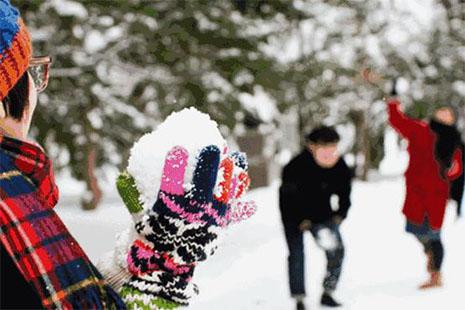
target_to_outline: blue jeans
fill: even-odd
[[[326,275],[323,282],[324,291],[329,293],[335,290],[341,273],[344,254],[344,247],[338,225],[331,221],[320,224],[313,224],[310,231],[318,246],[324,250],[326,255],[327,261]],[[305,289],[305,264],[304,253],[303,232],[299,230],[298,225],[285,225],[285,235],[289,251],[288,262],[288,271],[290,291],[293,296],[306,294]]]
[[[406,231],[412,234],[418,239],[421,241],[423,240],[425,241],[440,240],[440,235],[441,231],[439,230],[433,230],[430,226],[428,221],[426,217],[424,221],[421,225],[419,225],[415,224],[408,221],[407,222],[406,227]]]

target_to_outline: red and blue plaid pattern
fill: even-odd
[[[70,309],[121,309],[125,307],[119,296],[103,281],[102,277],[92,264],[80,246],[68,231],[64,224],[53,210],[58,198],[58,190],[54,181],[51,162],[39,147],[7,137],[0,136],[0,237],[1,243],[14,260],[18,268],[28,282],[32,284],[40,297],[45,308]]]

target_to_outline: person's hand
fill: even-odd
[[[380,88],[381,83],[384,81],[384,78],[373,70],[369,68],[365,68],[360,71],[360,74],[363,80],[368,83],[375,87]]]
[[[366,68],[362,69],[359,73],[363,81],[367,83],[371,86],[377,89],[383,96],[383,100],[385,100],[386,96],[386,78],[382,75],[376,72],[370,68],[366,67]]]
[[[191,281],[197,263],[203,261],[215,251],[221,231],[230,224],[249,218],[255,211],[255,203],[241,200],[250,183],[246,155],[241,153],[221,154],[219,148],[212,145],[202,149],[196,160],[191,184],[186,184],[185,177],[190,154],[181,146],[174,147],[168,154],[165,161],[158,198],[152,208],[141,212],[134,197],[123,199],[136,221],[135,227],[140,237],[134,241],[128,254],[128,268],[132,275],[131,279],[124,284],[121,293],[124,301],[132,305],[143,303],[149,307],[157,307],[161,303],[175,303],[181,305],[187,305],[190,298],[198,292],[197,288]],[[118,189],[133,188],[128,177],[127,185]]]
[[[332,219],[335,224],[338,225],[339,225],[343,222],[344,218],[343,217],[339,215],[334,215]]]
[[[304,231],[306,231],[310,229],[312,225],[312,222],[310,220],[306,219],[302,221],[299,225],[299,230]]]

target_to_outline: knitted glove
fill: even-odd
[[[123,285],[132,275],[128,269],[126,256],[132,243],[137,237],[137,232],[132,228],[128,228],[117,235],[115,248],[101,257],[98,261],[96,265],[98,269],[104,277],[107,282],[115,290],[119,292]],[[136,187],[134,178],[126,172],[121,173],[117,179],[116,184],[118,191],[126,207],[133,216],[135,223],[137,218],[140,218],[143,213],[143,208],[140,202],[140,194]]]
[[[135,227],[140,236],[132,245],[128,254],[128,268],[132,275],[131,279],[124,284],[121,293],[123,299],[129,307],[157,309],[172,309],[182,305],[187,305],[190,298],[198,293],[198,289],[191,281],[196,264],[214,253],[220,231],[233,222],[238,222],[251,216],[255,211],[255,204],[240,200],[250,183],[247,171],[247,160],[243,153],[223,154],[223,161],[218,146],[209,146],[202,149],[196,161],[191,184],[186,185],[185,176],[189,154],[184,148],[179,146],[173,148],[166,157],[158,198],[151,209],[144,211],[139,202],[137,190],[131,176],[123,173],[118,180],[118,189],[126,205],[133,216],[136,223]]]

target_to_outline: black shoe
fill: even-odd
[[[305,303],[304,305],[303,301],[297,301],[296,305],[296,309],[299,310],[304,310],[306,309],[305,307]]]
[[[341,305],[341,304],[334,300],[332,296],[331,295],[327,293],[323,293],[322,297],[321,298],[321,305],[328,307],[340,307]]]

